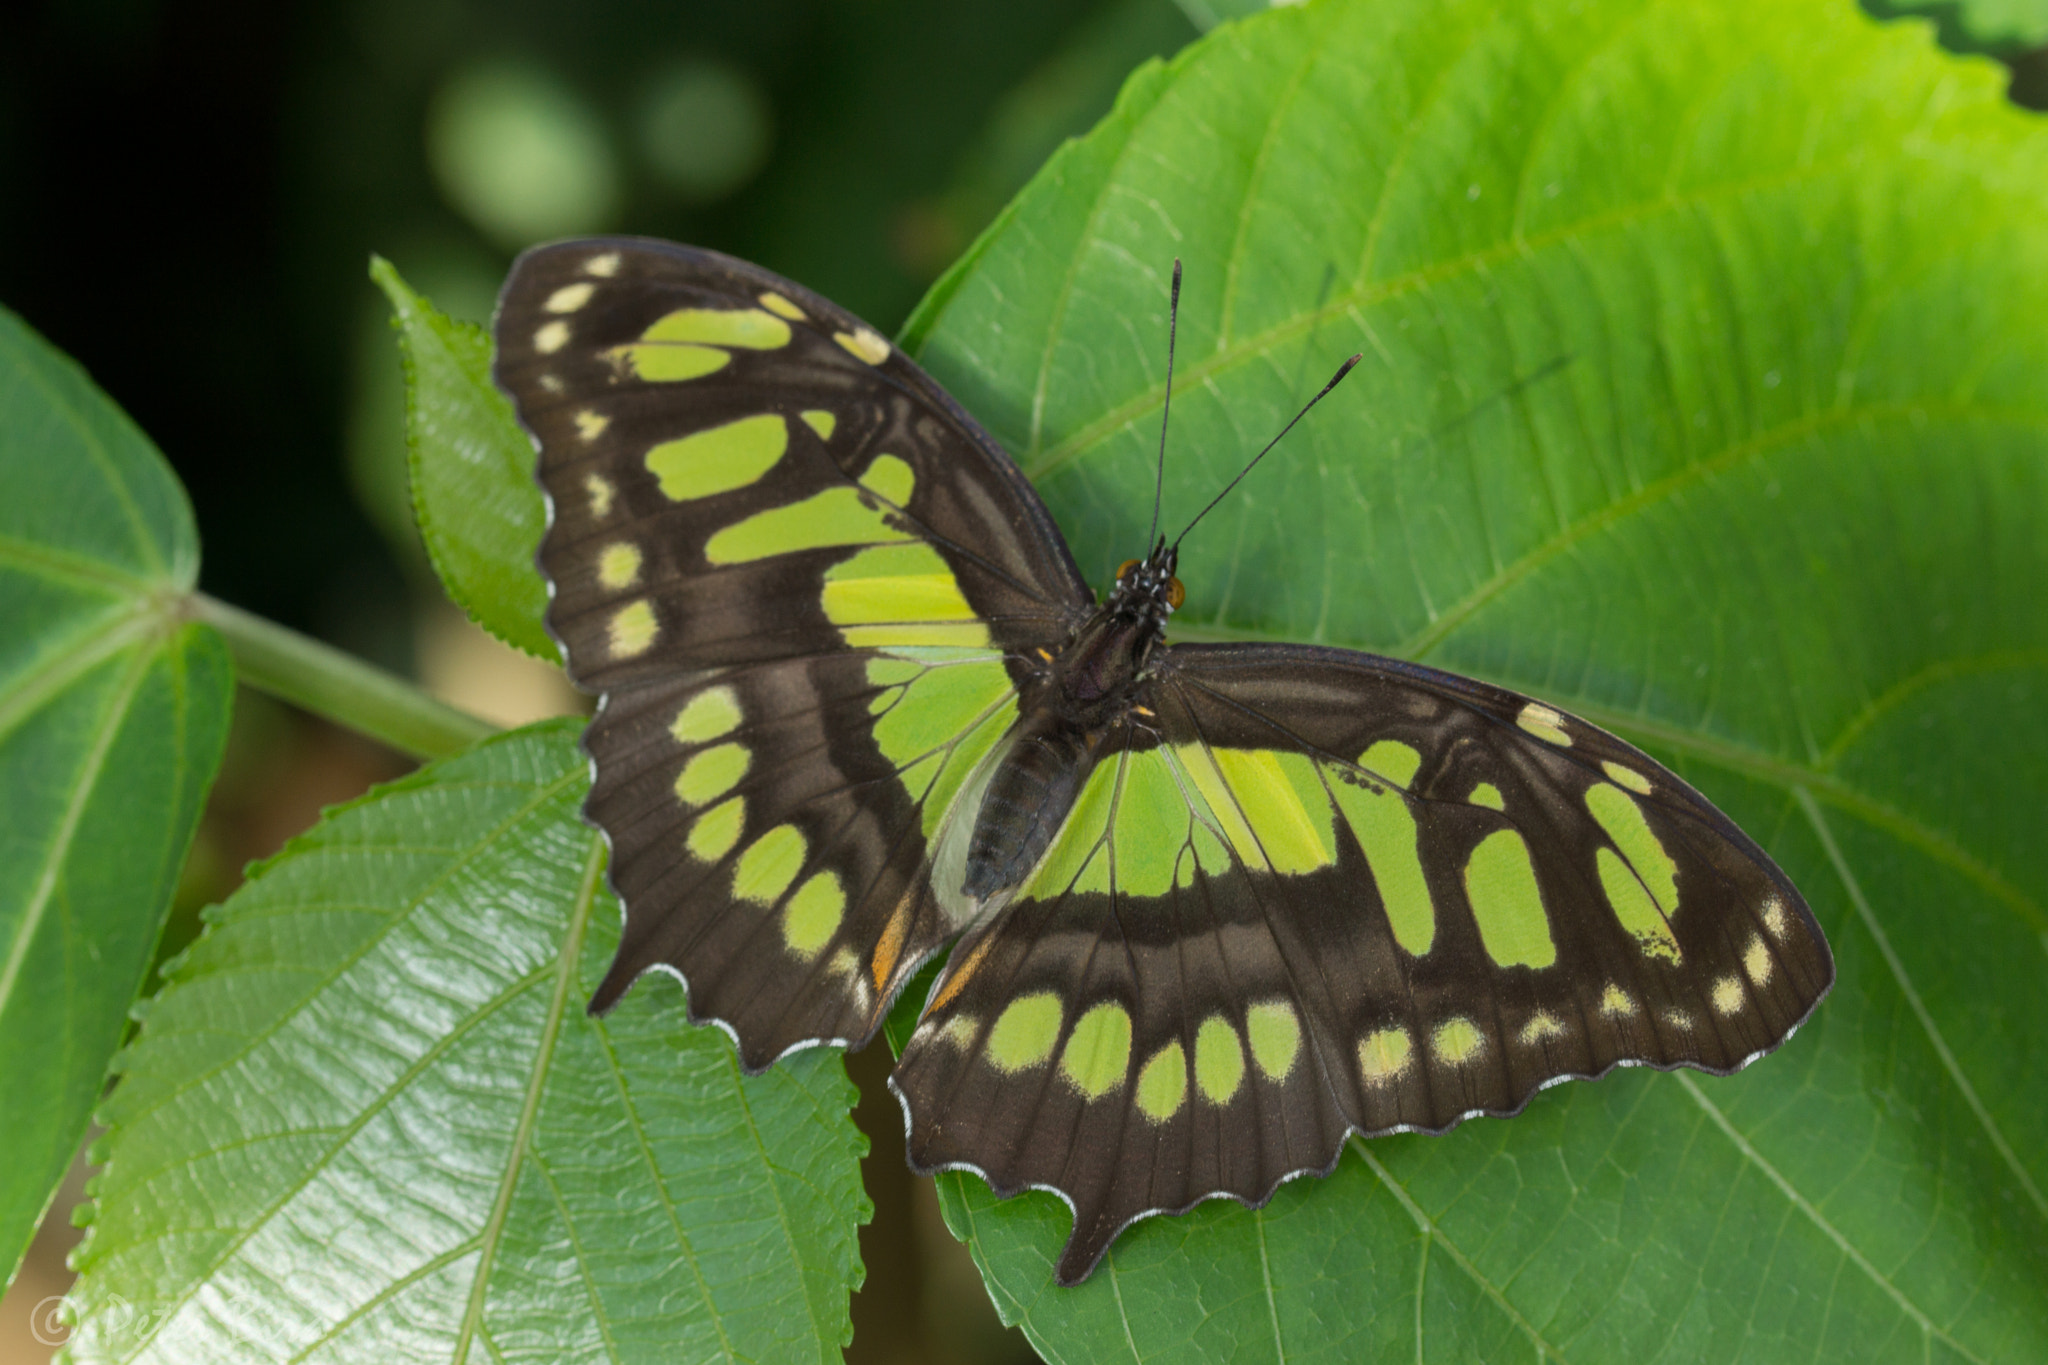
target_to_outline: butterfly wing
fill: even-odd
[[[536,444],[551,517],[538,559],[552,589],[547,619],[576,682],[603,695],[585,739],[595,770],[586,813],[612,841],[611,880],[627,911],[619,955],[591,1005],[606,1010],[642,971],[662,967],[688,979],[692,1017],[723,1021],[753,1070],[800,1044],[869,1038],[894,990],[955,928],[929,890],[926,845],[965,778],[1015,717],[1013,655],[1062,640],[1093,600],[1038,498],[1002,450],[908,358],[847,311],[775,274],[714,252],[638,239],[595,239],[535,248],[515,263],[498,307],[496,376]]]
[[[975,1168],[1002,1193],[1033,1185],[1059,1191],[1077,1215],[1058,1278],[1078,1282],[1131,1220],[1225,1194],[1256,1205],[1288,1176],[1332,1167],[1349,1132],[1441,1131],[1474,1114],[1514,1114],[1544,1085],[1630,1063],[1731,1072],[1786,1039],[1833,982],[1830,952],[1801,897],[1765,854],[1685,782],[1611,734],[1505,689],[1384,658],[1326,649],[1246,645],[1174,647],[1152,681],[1145,726],[1132,726],[1094,775],[1040,868],[1005,910],[958,945],[896,1072],[919,1168]]]

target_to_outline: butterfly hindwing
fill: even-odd
[[[897,1072],[920,1167],[975,1166],[1000,1190],[1057,1188],[1077,1213],[1059,1278],[1078,1281],[1131,1219],[1224,1193],[1257,1204],[1290,1174],[1329,1169],[1348,1132],[1440,1131],[1475,1113],[1513,1114],[1544,1084],[1633,1062],[1730,1072],[1789,1036],[1833,980],[1826,945],[1799,895],[1755,845],[1679,778],[1620,740],[1539,702],[1469,679],[1344,651],[1261,645],[1174,647],[1159,667],[1146,703],[1153,714],[1096,773],[1042,866],[997,921],[959,945]]]
[[[692,1015],[724,1020],[753,1068],[804,1042],[865,1040],[900,979],[952,932],[930,893],[926,844],[967,770],[1001,733],[1016,652],[1058,643],[1092,602],[1049,518],[1013,464],[925,374],[859,319],[788,280],[716,253],[628,238],[538,247],[517,262],[500,303],[497,374],[536,443],[551,520],[538,558],[552,588],[548,619],[577,681],[604,694],[585,741],[595,764],[588,814],[612,840],[611,877],[628,913],[620,954],[593,1004],[606,1009],[642,970],[662,966],[690,980]]]

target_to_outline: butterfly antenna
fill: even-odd
[[[1225,487],[1188,525],[1173,542],[1175,550],[1199,521],[1245,478],[1264,456],[1277,445],[1308,412],[1340,383],[1363,356],[1361,352],[1348,358],[1317,394],[1309,400],[1295,416]]]
[[[1144,543],[1149,548],[1155,545],[1161,509],[1161,499],[1163,488],[1163,469],[1171,396],[1177,326],[1177,315],[1182,279],[1182,261],[1177,257],[1174,262],[1171,287],[1169,314],[1169,346],[1165,396],[1162,407],[1162,423],[1155,482],[1155,503],[1151,528]]]

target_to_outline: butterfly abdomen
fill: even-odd
[[[1064,823],[1095,764],[1102,736],[1067,723],[1064,719],[1043,713],[1024,723],[1017,738],[990,779],[970,840],[963,892],[983,904],[1021,885]]]

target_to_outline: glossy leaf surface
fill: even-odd
[[[1371,1],[1286,8],[1219,29],[1170,66],[1139,72],[1104,125],[1056,158],[911,323],[904,342],[1018,454],[1097,583],[1143,546],[1164,371],[1166,282],[1174,255],[1187,261],[1164,524],[1171,535],[1352,351],[1366,362],[1186,543],[1179,633],[1331,642],[1414,658],[1544,696],[1651,749],[1760,839],[1806,892],[1835,946],[1841,982],[1802,1034],[1740,1078],[1631,1073],[1547,1092],[1519,1119],[1354,1145],[1335,1178],[1289,1185],[1263,1213],[1225,1204],[1136,1226],[1078,1291],[1050,1285],[1068,1215],[1049,1195],[998,1203],[972,1178],[941,1179],[948,1219],[971,1242],[998,1304],[1051,1359],[2013,1360],[2048,1356],[2048,1097],[2027,1060],[2048,1047],[2043,935],[2048,928],[2048,709],[2048,459],[2048,127],[2004,103],[2002,72],[1940,55],[1923,25],[1876,25],[1844,2],[1750,10],[1647,3],[1453,5]]]
[[[184,493],[158,451],[87,376],[11,314],[0,309],[0,726],[0,1056],[7,1059],[0,1128],[0,1282],[9,1279],[81,1137],[157,940],[203,799],[220,759],[232,692],[227,652],[216,633],[181,617],[199,565],[197,539]]]
[[[330,813],[213,913],[208,933],[173,967],[107,1105],[96,1221],[82,1251],[74,1361],[835,1359],[848,1334],[847,1292],[859,1278],[854,1235],[867,1210],[857,1171],[865,1143],[847,1118],[853,1095],[837,1055],[813,1051],[745,1081],[724,1035],[686,1026],[678,988],[651,981],[602,1021],[582,1008],[615,948],[619,908],[602,887],[602,840],[575,818],[588,778],[573,725],[557,721],[491,741]]]

